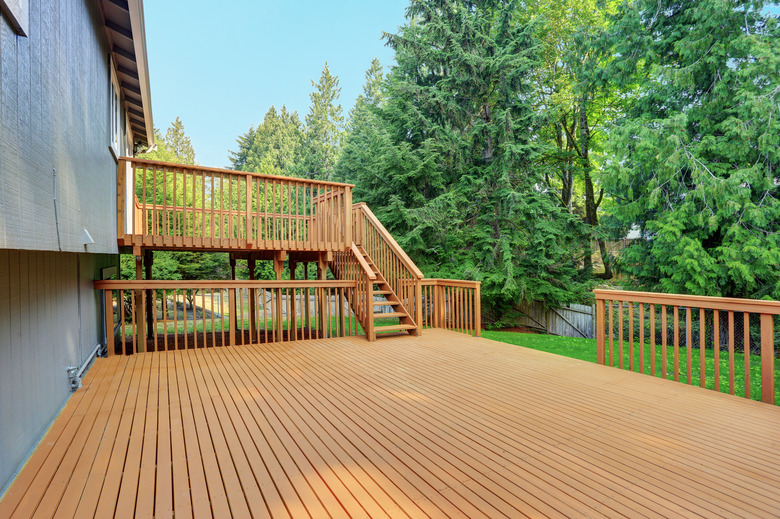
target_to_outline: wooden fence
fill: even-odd
[[[597,340],[597,359],[599,363],[686,382],[721,391],[721,384],[728,384],[729,393],[735,394],[736,380],[744,384],[744,397],[751,398],[751,351],[760,355],[760,377],[761,401],[774,404],[775,396],[775,320],[780,313],[780,302],[755,300],[608,290],[596,290]],[[721,373],[721,360],[727,360],[727,373]],[[738,366],[737,359],[742,356],[742,366]],[[694,370],[698,371],[698,377],[694,377]]]
[[[282,342],[329,337],[360,335],[363,331],[353,309],[365,306],[366,294],[361,292],[365,285],[352,281],[95,281],[94,287],[105,291],[106,327],[108,331],[107,354],[169,350],[269,342]],[[152,312],[146,313],[147,304],[152,306]]]
[[[595,338],[595,305],[588,305],[572,304],[560,307],[551,307],[539,301],[524,302],[517,308],[523,315],[518,321],[518,325],[543,331],[548,334],[568,337]]]
[[[123,157],[119,162],[118,177],[117,228],[120,245],[146,247],[168,247],[229,250],[246,249],[324,251],[347,250],[352,242],[352,185],[178,164]]]

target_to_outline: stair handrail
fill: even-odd
[[[358,249],[356,244],[353,241],[351,245],[351,250],[358,262],[365,272],[369,280],[375,280],[376,276],[369,266],[365,259]]]
[[[424,275],[421,271],[406,253],[369,208],[365,202],[354,203],[352,208],[362,212],[365,217],[377,231],[393,252],[410,271],[419,279],[423,279]],[[353,238],[363,238],[362,233],[357,233],[353,232]],[[353,225],[361,225],[353,219]]]

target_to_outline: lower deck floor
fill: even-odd
[[[663,380],[437,329],[416,337],[393,337],[371,343],[359,337],[149,353],[98,360],[0,502],[0,517],[291,517],[295,518],[356,517],[768,517],[780,514],[780,408]]]

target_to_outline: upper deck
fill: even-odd
[[[117,214],[118,245],[152,249],[191,249],[222,251],[345,251],[352,245],[352,185],[244,172],[123,157],[119,160]]]

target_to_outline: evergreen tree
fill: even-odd
[[[296,166],[300,163],[303,141],[303,130],[297,112],[289,112],[284,105],[279,112],[272,106],[265,115],[263,122],[256,128],[252,127],[244,134],[237,138],[238,150],[230,153],[230,158],[232,169],[276,175],[292,175]]]
[[[388,144],[383,122],[378,116],[378,111],[384,104],[382,85],[384,77],[381,63],[375,57],[365,75],[366,79],[362,93],[356,100],[355,105],[350,112],[346,127],[346,137],[335,169],[334,178],[338,181],[357,184],[353,196],[360,201],[370,195],[364,189],[373,183],[368,177],[377,175],[382,151]]]
[[[311,104],[309,113],[305,116],[304,152],[301,170],[301,176],[326,180],[333,180],[335,165],[338,159],[344,133],[344,119],[341,106],[338,102],[341,90],[338,77],[330,74],[329,68],[326,61],[318,82],[311,81],[315,90],[310,94]]]
[[[618,202],[616,217],[623,226],[639,225],[643,238],[624,252],[623,267],[643,286],[654,290],[723,296],[780,298],[780,71],[780,35],[777,18],[767,14],[765,2],[710,0],[687,2],[636,0],[622,5],[612,40],[617,58],[606,73],[616,79],[641,80],[642,88],[626,118],[609,133],[613,158],[609,164],[609,186]]]
[[[387,102],[381,113],[387,127],[388,144],[381,155],[381,175],[369,182],[370,202],[375,211],[427,274],[482,279],[485,297],[496,310],[505,310],[519,299],[563,302],[583,295],[572,258],[570,229],[574,221],[544,186],[544,177],[533,165],[539,150],[531,138],[539,131],[531,103],[532,73],[539,64],[533,28],[519,20],[517,2],[413,0],[407,11],[409,21],[397,34],[385,36],[396,53],[397,66],[390,73],[386,88]]]
[[[167,147],[173,154],[176,158],[176,162],[184,164],[195,164],[195,153],[190,139],[185,133],[183,124],[178,116],[173,122],[166,132],[165,143]]]

